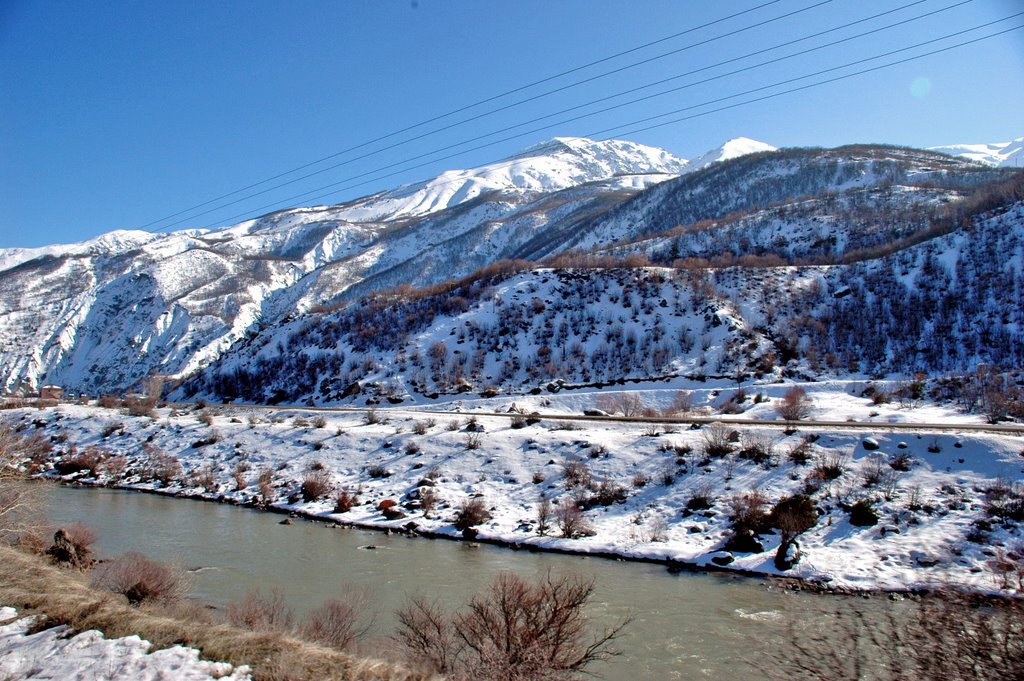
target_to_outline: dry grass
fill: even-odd
[[[325,680],[408,681],[437,678],[404,670],[390,663],[364,659],[275,633],[253,633],[224,624],[210,622],[194,615],[198,610],[179,607],[172,609],[130,607],[124,597],[93,590],[80,575],[59,570],[37,557],[0,544],[0,603],[14,607],[23,613],[46,615],[38,629],[64,624],[77,631],[96,629],[113,638],[136,634],[152,642],[156,650],[180,644],[197,648],[205,659],[229,662],[234,665],[250,665],[255,681],[280,681]]]

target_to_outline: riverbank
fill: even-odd
[[[17,679],[29,673],[22,663],[32,667],[34,654],[50,651],[57,635],[64,637],[67,632],[103,632],[75,638],[70,654],[61,647],[60,658],[77,655],[73,668],[80,672],[91,664],[128,664],[135,678],[162,678],[160,674],[171,674],[174,678],[273,681],[284,679],[364,679],[368,681],[416,681],[426,678],[378,661],[364,660],[281,635],[248,632],[202,617],[202,607],[152,608],[130,607],[123,598],[90,588],[83,574],[57,569],[39,557],[0,544],[0,604],[17,611],[18,616],[34,618],[5,628],[0,636],[0,676],[8,673]],[[29,641],[30,635],[48,631],[53,633]],[[14,616],[9,609],[4,624]],[[164,652],[159,655],[148,654],[149,650]],[[142,641],[125,637],[142,637]]]
[[[1013,500],[1023,476],[1020,440],[1011,435],[980,433],[888,433],[882,424],[871,434],[838,428],[786,431],[730,424],[725,454],[706,455],[708,427],[680,431],[648,424],[550,422],[381,410],[370,413],[313,414],[300,409],[161,411],[152,419],[94,407],[63,405],[50,409],[9,411],[26,432],[39,431],[56,444],[47,477],[262,507],[325,522],[497,544],[510,547],[657,562],[679,569],[706,569],[796,579],[815,589],[838,591],[912,591],[946,583],[985,592],[1010,592],[1000,566],[1023,545],[1021,524],[1011,516],[993,516],[992,498],[999,484]],[[820,518],[798,538],[802,559],[789,570],[780,570],[773,561],[781,536],[764,531],[751,551],[726,550],[736,501],[757,491],[770,502],[813,488],[815,474],[832,463],[836,478],[820,481],[812,493]],[[547,534],[539,534],[538,508],[541,493],[555,505],[572,498],[590,507],[582,516],[590,531],[565,538],[552,517]],[[488,516],[464,534],[453,523],[459,508],[477,498]],[[851,523],[850,509],[859,502],[871,508],[873,524]],[[765,457],[750,455],[759,446]]]

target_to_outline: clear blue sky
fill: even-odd
[[[475,0],[163,1],[60,2],[48,0],[1,0],[0,15],[0,248],[82,240],[113,229],[132,229],[269,176],[504,91],[758,5],[767,0],[689,1],[522,0],[498,3]],[[953,5],[959,0],[928,0],[876,20],[721,67],[719,62],[907,4],[913,0],[833,0],[817,8],[657,60],[473,122],[177,225],[179,229],[237,222],[235,215],[263,207],[336,202],[433,175],[444,169],[482,164],[554,135],[582,135],[868,57],[1024,11],[1021,0],[981,0],[857,40],[575,122],[566,123],[349,190],[298,201],[286,198],[418,155],[539,116],[695,69],[712,68],[632,97],[688,83]],[[690,159],[732,137],[748,136],[779,146],[836,145],[857,142],[885,142],[917,146],[1010,140],[1024,133],[1024,29],[991,40],[882,71],[628,136]],[[812,5],[821,0],[780,0],[764,8],[633,53],[434,124],[441,125],[535,94]],[[888,59],[896,59],[1024,23],[1022,18]],[[540,122],[469,146],[540,127]],[[388,142],[431,130],[430,125]]]

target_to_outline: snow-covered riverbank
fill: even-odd
[[[453,523],[458,507],[478,497],[492,517],[474,528],[481,538],[586,553],[604,553],[798,577],[829,588],[898,590],[951,583],[985,591],[1008,590],[1002,571],[1022,559],[1024,528],[1012,510],[1024,494],[1024,443],[1013,434],[890,432],[882,422],[875,433],[838,428],[784,432],[780,428],[757,426],[658,427],[643,424],[547,421],[381,409],[374,413],[316,413],[295,409],[266,410],[210,407],[202,411],[161,409],[153,419],[90,406],[62,405],[53,409],[8,411],[6,417],[55,441],[54,461],[64,478],[212,498],[298,511],[336,521],[398,530],[414,524],[431,533],[461,536]],[[821,515],[815,525],[798,538],[802,559],[791,569],[781,572],[773,562],[780,539],[778,531],[762,533],[758,552],[725,551],[734,500],[757,489],[770,504],[795,493],[810,493]],[[593,533],[573,538],[562,537],[555,519],[546,537],[538,534],[538,508],[542,493],[556,506],[570,498],[589,506],[582,516]],[[850,507],[863,499],[877,517],[876,525],[851,525]],[[830,396],[830,413],[838,419],[867,400]],[[714,433],[728,436],[729,453],[708,455],[708,439]],[[303,483],[321,482],[330,490],[315,500],[303,500]],[[905,421],[933,419],[941,410],[933,405],[921,414],[905,413]],[[340,513],[338,496],[345,492],[359,501]],[[839,476],[829,481],[819,474],[829,466]],[[72,469],[90,462],[96,472]]]
[[[233,668],[230,664],[200,660],[198,650],[179,646],[153,651],[150,643],[136,636],[108,639],[97,631],[86,631],[69,637],[67,627],[61,626],[30,633],[36,620],[35,616],[19,617],[16,609],[0,606],[0,678],[81,680],[102,679],[132,679],[144,681],[174,678],[181,681],[247,681],[251,678],[247,667]]]

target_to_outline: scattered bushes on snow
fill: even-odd
[[[1020,522],[1024,521],[1024,484],[1018,481],[998,480],[985,491],[985,497],[986,511],[990,516]]]
[[[714,502],[714,498],[712,494],[712,487],[710,483],[706,483],[697,487],[691,494],[686,503],[686,509],[691,512],[706,510],[712,508]]]
[[[788,421],[795,421],[805,419],[810,415],[813,404],[805,389],[799,386],[794,386],[787,390],[777,408],[777,410],[781,418]]]
[[[873,526],[877,524],[879,519],[878,513],[873,507],[871,500],[863,498],[857,501],[850,507],[849,514],[849,520],[852,525],[862,527]]]
[[[753,434],[743,438],[743,442],[738,454],[740,458],[752,461],[759,464],[767,464],[773,462],[775,445],[771,435],[767,434]]]
[[[180,479],[183,473],[182,465],[176,457],[151,444],[146,444],[143,449],[143,466],[142,475],[144,479],[159,481],[163,486],[167,486]]]
[[[306,473],[301,484],[301,493],[303,501],[308,502],[316,501],[330,494],[333,486],[331,474],[324,470],[311,470]]]
[[[772,508],[770,515],[770,525],[780,530],[783,542],[791,541],[814,526],[818,520],[818,512],[815,504],[809,496],[802,494],[795,494],[780,499]]]
[[[536,516],[537,520],[537,525],[536,530],[538,535],[545,537],[549,530],[554,511],[551,501],[545,494],[541,493],[538,503]]]
[[[566,498],[555,508],[555,520],[563,537],[572,539],[587,536],[592,536],[594,532],[589,522],[576,502],[570,498]]]
[[[334,513],[346,513],[359,503],[357,495],[352,492],[347,488],[344,488],[337,496],[335,502]]]
[[[464,500],[457,511],[454,521],[454,526],[458,529],[463,531],[481,524],[492,518],[482,497],[471,498]]]
[[[592,479],[590,471],[588,467],[584,461],[577,459],[573,459],[565,462],[563,466],[563,474],[566,489],[583,488],[590,488],[592,484]]]
[[[747,493],[733,498],[730,503],[730,518],[731,524],[728,537],[724,548],[731,551],[748,552],[759,552],[764,549],[757,540],[759,534],[769,531],[771,524],[768,511],[769,503],[768,497],[758,490],[753,490]]]
[[[705,428],[702,433],[703,447],[703,452],[706,457],[713,459],[724,457],[734,451],[733,437],[730,429],[719,423],[715,423]]]

